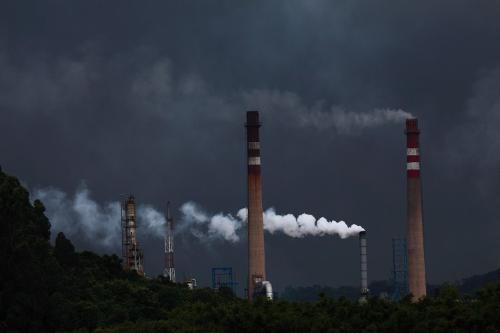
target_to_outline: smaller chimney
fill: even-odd
[[[361,295],[360,300],[361,303],[365,303],[367,301],[367,297],[369,292],[368,286],[367,257],[367,240],[366,231],[361,231],[359,234],[360,257],[361,279],[361,287],[360,291]]]

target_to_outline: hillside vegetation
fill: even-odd
[[[189,290],[183,286],[169,283],[161,278],[147,279],[122,271],[119,258],[115,256],[100,256],[88,251],[76,252],[71,242],[61,233],[57,235],[54,247],[50,243],[50,222],[44,214],[44,206],[40,201],[30,202],[29,195],[16,178],[0,172],[0,220],[2,231],[0,240],[2,267],[0,271],[0,331],[17,332],[265,332],[500,332],[500,283],[493,283],[471,295],[461,295],[457,289],[443,286],[437,296],[424,299],[416,304],[405,299],[398,303],[374,298],[363,304],[340,298],[330,298],[321,294],[318,300],[309,302],[293,302],[281,300],[270,302],[260,299],[251,304],[234,296],[229,290],[213,291],[209,289]]]

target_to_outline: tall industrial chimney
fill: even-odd
[[[164,277],[169,279],[172,282],[176,282],[174,260],[174,241],[173,237],[174,225],[174,221],[171,215],[170,208],[170,202],[167,202],[167,206],[166,221],[167,222],[165,240],[164,248],[165,256],[165,266],[163,274]]]
[[[406,119],[407,150],[407,240],[408,262],[408,277],[409,291],[413,296],[413,300],[417,300],[426,295],[426,280],[424,250],[423,228],[422,215],[422,200],[420,170],[419,139],[418,119]]]
[[[248,299],[252,300],[255,293],[266,279],[265,266],[265,252],[264,243],[263,220],[262,192],[261,185],[261,169],[260,150],[259,129],[261,125],[258,111],[248,111],[246,115],[247,119],[246,125],[247,131],[247,151],[248,173]]]
[[[366,231],[361,231],[359,234],[360,258],[361,280],[361,287],[360,291],[361,295],[360,302],[366,302],[369,291],[368,287],[367,254],[367,240]]]

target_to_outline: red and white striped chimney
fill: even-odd
[[[422,214],[422,200],[420,170],[419,132],[417,119],[406,119],[407,150],[407,239],[408,261],[408,276],[409,292],[413,295],[413,299],[417,300],[426,295],[426,274],[425,269],[424,244]]]

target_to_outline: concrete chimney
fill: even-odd
[[[407,150],[407,240],[408,262],[408,277],[409,291],[413,296],[413,300],[415,301],[426,295],[426,280],[424,250],[423,228],[422,215],[422,195],[421,190],[420,167],[419,136],[418,122],[417,119],[406,119]]]
[[[248,299],[252,300],[257,286],[266,280],[265,265],[265,254],[263,224],[263,209],[262,200],[261,177],[260,143],[259,134],[259,129],[261,125],[258,111],[248,111],[246,115],[247,117],[246,127],[247,131],[247,153],[248,175]]]

